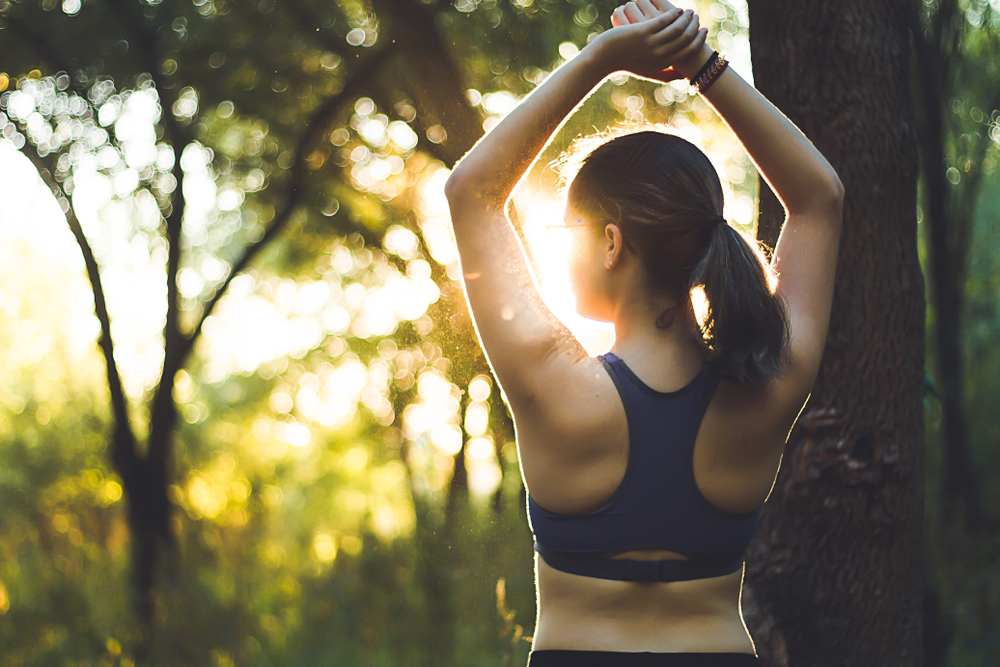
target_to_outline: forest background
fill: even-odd
[[[215,664],[517,665],[525,662],[534,613],[531,547],[509,418],[477,346],[464,303],[442,189],[448,167],[524,94],[607,25],[612,5],[577,0],[314,2],[307,0],[135,2],[128,0],[0,0],[0,602],[0,665]],[[982,665],[1000,662],[999,500],[1000,424],[992,417],[1000,392],[1000,269],[995,251],[1000,217],[998,65],[999,1],[914,3],[913,105],[923,162],[917,219],[928,289],[925,569],[925,665]],[[517,221],[549,301],[594,352],[607,347],[609,331],[575,318],[559,259],[564,247],[544,227],[560,220],[555,161],[573,137],[612,124],[665,123],[705,147],[728,183],[727,218],[753,233],[758,185],[752,166],[707,106],[680,84],[658,85],[617,75],[597,91],[543,158],[515,199]],[[751,79],[748,8],[739,1],[695,3],[714,42]]]

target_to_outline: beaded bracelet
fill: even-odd
[[[698,93],[702,94],[718,79],[728,66],[729,64],[725,58],[718,56],[713,60],[711,65],[707,70],[703,69],[701,73],[691,81],[692,86],[696,89]]]
[[[694,76],[690,77],[689,81],[692,85],[719,59],[720,55],[718,51],[714,51],[707,60]]]

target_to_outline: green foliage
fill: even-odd
[[[957,666],[992,664],[1000,653],[1000,588],[996,575],[1000,557],[1000,547],[994,528],[1000,502],[1000,453],[995,406],[1000,390],[996,369],[1000,367],[1000,318],[997,297],[1000,292],[1000,265],[995,249],[1000,241],[1000,183],[995,172],[986,177],[975,210],[969,265],[965,288],[965,321],[962,326],[967,399],[965,410],[968,421],[977,482],[988,518],[987,527],[980,533],[970,533],[963,529],[964,521],[950,519],[945,515],[942,488],[944,457],[939,408],[935,398],[928,399],[927,497],[926,508],[927,561],[929,581],[940,597],[941,612],[937,621],[948,640],[946,665]],[[935,313],[931,307],[928,314],[929,329],[933,330]],[[928,351],[929,363],[934,359],[933,342],[929,341]]]
[[[523,662],[529,644],[516,640],[495,608],[497,579],[507,579],[507,602],[520,623],[530,624],[533,596],[530,547],[516,462],[505,457],[508,473],[496,506],[489,497],[464,503],[450,528],[430,501],[411,501],[407,481],[399,478],[399,442],[371,439],[377,425],[362,419],[319,447],[274,456],[275,439],[253,445],[255,420],[267,414],[268,381],[254,374],[195,389],[182,381],[188,405],[202,403],[214,416],[181,428],[175,501],[184,509],[175,519],[178,553],[163,565],[164,586],[158,602],[161,622],[152,637],[135,616],[128,582],[130,541],[120,480],[106,467],[104,453],[107,416],[100,384],[100,357],[92,346],[73,345],[72,295],[83,279],[67,269],[48,269],[39,251],[23,243],[3,247],[0,312],[0,384],[4,409],[0,416],[0,664],[226,664],[269,665],[356,664],[419,665],[450,664]],[[418,526],[394,535],[371,517],[393,503],[420,514]]]
[[[938,311],[954,305],[960,325],[956,345],[960,350],[962,386],[950,389],[961,398],[959,418],[966,420],[974,491],[981,501],[983,525],[968,531],[969,517],[955,510],[955,490],[948,491],[946,475],[955,453],[946,436],[947,418],[937,400],[929,399],[926,517],[928,584],[941,609],[929,606],[926,622],[934,649],[927,664],[971,665],[992,664],[1000,658],[1000,592],[995,575],[1000,558],[1000,550],[995,538],[1000,502],[997,493],[997,427],[992,406],[997,398],[996,364],[998,267],[994,250],[997,235],[998,205],[997,159],[1000,155],[1000,101],[997,91],[1000,77],[1000,13],[995,3],[946,1],[914,4],[921,16],[923,35],[916,35],[917,62],[931,71],[919,70],[917,115],[921,125],[924,164],[922,184],[922,258],[944,257],[952,263],[958,304],[931,304],[928,313],[928,367],[946,390],[939,360],[946,337]],[[934,246],[928,228],[942,224],[945,232]],[[941,123],[937,146],[928,141],[935,122]],[[942,213],[935,221],[935,198]]]
[[[1,148],[17,147],[70,201],[101,266],[130,416],[141,441],[151,428],[150,401],[165,390],[179,409],[168,487],[176,547],[160,562],[154,626],[135,616],[128,497],[110,462],[108,446],[114,421],[92,297],[76,257],[52,250],[67,240],[46,228],[40,250],[0,245],[0,454],[0,666],[65,664],[86,665],[517,665],[525,662],[534,609],[531,548],[509,417],[479,350],[465,309],[440,186],[444,169],[511,103],[606,24],[612,4],[554,0],[428,2],[194,1],[0,0]],[[731,219],[752,225],[756,182],[749,163],[707,106],[680,85],[662,86],[619,77],[600,88],[542,157],[528,187],[553,189],[551,164],[575,137],[614,124],[667,123],[704,145],[733,188]],[[164,375],[164,340],[170,336],[166,285],[177,282],[179,333],[200,335],[182,369]],[[700,12],[718,42],[737,53],[747,27],[745,10],[707,1]],[[29,220],[53,217],[39,206],[0,213],[2,223],[27,230]],[[427,12],[438,36],[413,33],[414,8]],[[34,180],[5,200],[43,199]],[[172,239],[169,220],[182,207],[184,228]],[[248,249],[259,253],[228,283]],[[183,250],[174,273],[167,259],[170,248]],[[227,294],[205,318],[219,287]],[[440,75],[449,63],[462,78]]]

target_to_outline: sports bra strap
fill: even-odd
[[[547,564],[555,569],[577,575],[613,580],[632,581],[685,581],[723,576],[741,570],[743,563],[743,554],[731,559],[667,560],[631,560],[577,555],[554,550],[535,542],[534,550],[540,554]]]

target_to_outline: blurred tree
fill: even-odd
[[[925,641],[927,665],[944,665],[949,654],[981,656],[988,663],[990,638],[1000,631],[988,619],[996,613],[992,587],[977,583],[983,571],[996,569],[996,557],[989,543],[997,522],[983,498],[990,479],[974,464],[973,444],[995,442],[982,425],[987,412],[979,408],[980,427],[976,429],[976,403],[994,400],[989,383],[981,383],[982,369],[994,373],[987,348],[976,344],[984,324],[996,320],[984,309],[979,285],[992,283],[991,271],[981,263],[978,271],[969,271],[977,220],[990,221],[989,208],[996,194],[983,187],[996,171],[1000,150],[1000,5],[986,2],[957,3],[951,0],[930,3],[914,1],[910,10],[915,52],[915,107],[920,148],[924,220],[933,311],[929,353],[941,408],[941,450],[940,497],[930,489],[942,508],[929,514],[925,608]],[[971,604],[978,611],[967,619],[960,609]],[[990,238],[988,221],[978,235]]]
[[[917,153],[910,106],[909,0],[815,0],[793,4],[771,0],[750,0],[750,33],[756,86],[804,131],[836,168],[846,188],[844,223],[828,346],[814,391],[790,437],[785,457],[748,559],[744,605],[763,665],[916,665],[921,663],[921,533],[923,526],[923,414],[924,292],[917,249],[916,202]],[[762,185],[759,238],[772,248],[784,217],[777,200]]]
[[[991,169],[986,161],[996,161],[1000,114],[1000,21],[997,10],[987,2],[969,3],[962,9],[955,0],[943,0],[937,3],[912,2],[911,17],[916,57],[917,105],[923,181],[926,195],[926,219],[930,229],[929,249],[932,287],[936,314],[934,339],[936,352],[938,387],[942,403],[945,459],[944,496],[947,516],[954,519],[956,509],[961,508],[960,521],[976,531],[982,519],[979,485],[973,470],[965,414],[961,329],[964,315],[964,294],[973,221],[984,173]]]
[[[293,271],[317,259],[319,238],[346,237],[379,249],[394,221],[418,231],[410,197],[393,198],[406,186],[372,178],[369,167],[387,168],[413,185],[428,154],[450,166],[482,133],[483,112],[475,109],[454,63],[463,58],[467,84],[521,94],[533,84],[525,72],[542,74],[561,40],[585,41],[599,13],[594,5],[550,2],[501,5],[492,0],[456,4],[385,0],[370,4],[263,0],[250,4],[213,0],[162,4],[154,1],[6,0],[0,3],[0,49],[3,134],[32,162],[59,202],[83,255],[93,293],[113,417],[109,453],[126,493],[143,618],[153,620],[158,557],[174,543],[169,489],[175,480],[174,456],[178,395],[189,395],[191,355],[232,284],[280,237],[281,264]],[[162,299],[159,365],[158,373],[130,389],[113,336],[118,330],[104,264],[110,263],[116,235],[141,244],[161,265],[164,288],[148,300]],[[467,336],[449,338],[452,380],[462,387],[485,368],[466,321]],[[95,211],[112,199],[134,201],[124,234],[102,229]],[[462,300],[453,287],[436,313],[447,322]],[[420,326],[402,326],[396,338],[410,346],[425,338]],[[414,271],[399,252],[383,256],[400,274]],[[445,286],[447,259],[431,266],[432,279]],[[458,450],[453,488],[463,480],[464,451]],[[419,235],[416,260],[435,253]],[[112,191],[95,197],[94,188]]]
[[[192,123],[200,120],[213,92],[225,93],[227,88],[242,88],[246,98],[238,100],[252,108],[251,94],[263,68],[291,69],[291,62],[273,62],[288,52],[263,49],[243,57],[245,70],[230,75],[219,88],[203,90],[197,79],[216,68],[195,67],[180,54],[202,61],[208,56],[198,48],[215,27],[217,8],[208,4],[170,8],[124,1],[65,5],[61,13],[48,3],[5,4],[3,19],[9,35],[5,66],[39,80],[29,116],[21,117],[7,104],[13,120],[21,120],[25,135],[13,137],[58,198],[83,253],[101,327],[100,345],[105,359],[115,425],[110,446],[111,457],[128,493],[135,562],[146,618],[152,615],[151,593],[158,551],[172,543],[167,492],[171,477],[172,440],[177,414],[174,398],[175,378],[228,285],[286,225],[307,191],[307,160],[321,140],[334,114],[353,96],[391,51],[377,51],[340,80],[328,76],[322,88],[304,98],[274,95],[271,102],[290,119],[306,116],[301,133],[285,125],[271,148],[289,156],[283,173],[274,174],[281,193],[273,196],[279,210],[269,225],[254,228],[253,234],[228,234],[218,249],[224,268],[201,300],[186,305],[191,321],[183,324],[178,276],[187,259],[182,236],[188,202],[184,157],[209,127]],[[116,359],[111,323],[97,259],[71,199],[81,149],[92,152],[110,147],[109,170],[113,175],[127,165],[137,183],[154,194],[162,219],[155,227],[166,241],[166,301],[161,376],[151,390],[146,441],[142,446],[133,424]],[[162,108],[156,113],[162,158],[155,150],[142,157],[129,152],[128,139],[120,137],[127,96],[115,94],[117,86],[134,86],[155,96]],[[231,23],[233,43],[222,43],[214,56],[224,62],[227,46],[235,50],[256,37],[244,14]],[[182,87],[189,73],[177,70],[187,65],[197,87]],[[41,67],[54,75],[41,80]],[[254,163],[252,150],[240,156]]]

